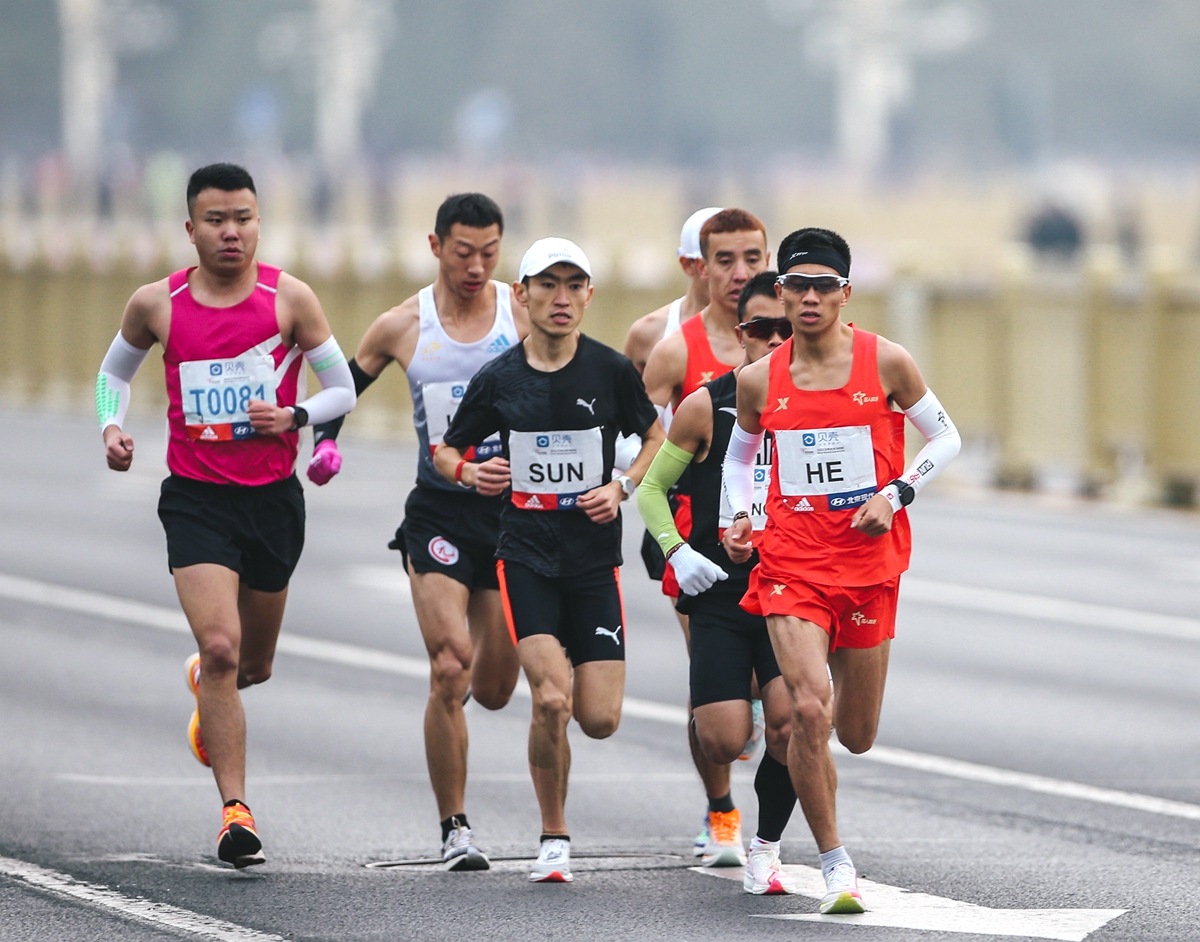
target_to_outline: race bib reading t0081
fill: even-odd
[[[603,439],[599,427],[579,430],[536,432],[509,432],[509,447],[512,487],[512,502],[522,510],[563,510],[576,508],[579,496],[603,483]]]
[[[853,509],[869,500],[877,491],[874,456],[870,425],[808,430],[776,430],[775,445],[779,455],[780,493],[792,510],[837,511]]]
[[[425,412],[427,433],[431,453],[441,443],[459,407],[467,389],[468,380],[422,384],[421,389]],[[502,443],[498,436],[470,449],[463,456],[468,460],[486,460],[502,453]]]
[[[275,362],[271,354],[245,356],[221,360],[188,361],[180,363],[179,372],[183,411],[189,440],[206,442],[241,440],[257,435],[249,423],[248,408],[251,399],[276,404]]]

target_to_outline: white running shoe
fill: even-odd
[[[710,838],[708,813],[706,810],[703,820],[703,826],[701,830],[694,840],[692,853],[694,857],[701,857],[705,852]]]
[[[743,885],[745,891],[755,895],[794,895],[799,891],[793,878],[782,869],[776,846],[767,844],[763,845],[752,841],[745,871]]]
[[[819,905],[819,911],[823,914],[859,914],[866,911],[857,884],[857,874],[852,864],[840,863],[826,877],[826,892]]]
[[[745,745],[738,759],[742,761],[749,761],[757,755],[764,740],[765,730],[765,714],[761,699],[751,700],[752,710],[752,720],[753,724],[751,736]]]
[[[474,845],[472,828],[460,825],[456,817],[451,819],[454,825],[443,845],[442,852],[442,860],[446,870],[454,872],[484,870],[490,869],[490,862],[487,856]]]
[[[568,883],[574,881],[570,869],[570,844],[568,840],[553,838],[542,840],[539,854],[528,877],[531,882],[549,882]]]

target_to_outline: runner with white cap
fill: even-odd
[[[443,478],[486,494],[506,494],[496,557],[506,620],[532,692],[533,707],[528,756],[543,827],[539,857],[529,876],[533,882],[571,882],[570,843],[564,812],[570,761],[567,725],[572,716],[588,737],[602,739],[614,734],[620,720],[624,689],[626,629],[617,568],[622,564],[620,503],[632,494],[666,436],[635,368],[625,356],[580,333],[579,326],[593,293],[590,262],[579,247],[566,239],[541,239],[524,254],[513,292],[529,308],[530,336],[482,368],[472,380],[433,460]],[[482,466],[469,458],[469,449],[499,434],[505,476],[480,474]],[[638,434],[644,445],[626,473],[612,480],[615,441],[619,434]]]

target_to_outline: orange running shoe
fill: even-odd
[[[742,843],[740,813],[736,808],[729,813],[709,811],[709,838],[702,857],[702,866],[707,867],[722,867],[745,866],[746,858]]]
[[[207,767],[212,767],[206,750],[200,725],[198,706],[198,688],[200,676],[200,657],[198,653],[190,656],[185,663],[185,672],[188,688],[197,699],[197,707],[189,721],[188,736],[189,744],[194,755],[201,764]]]
[[[248,807],[238,800],[232,800],[223,807],[223,825],[218,838],[218,856],[220,860],[230,863],[237,869],[264,863],[265,859],[261,842],[257,834],[254,820]]]

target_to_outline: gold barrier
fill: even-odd
[[[1130,503],[1195,504],[1200,475],[1200,284],[1181,276],[1114,279],[1068,271],[1036,271],[995,285],[898,279],[885,289],[856,290],[846,314],[859,326],[884,333],[910,349],[963,433],[964,451],[948,477],[982,484],[1104,496]],[[4,404],[82,411],[92,409],[94,374],[119,324],[121,310],[136,286],[151,279],[118,269],[101,275],[82,267],[56,272],[37,267],[18,272],[0,266],[0,341],[6,354],[0,374],[0,399]],[[368,283],[350,277],[324,278],[297,271],[318,293],[337,337],[349,354],[375,316],[414,293],[420,285],[395,276]],[[588,334],[618,348],[631,321],[680,294],[682,284],[651,292],[600,284],[584,324]],[[347,422],[347,433],[376,437],[411,437],[410,398],[402,374],[388,369]],[[159,355],[154,353],[135,381],[134,408],[141,415],[161,413],[165,400]]]

